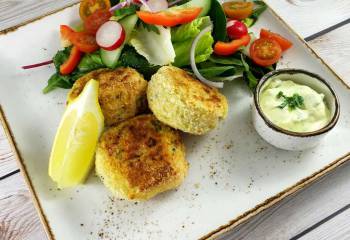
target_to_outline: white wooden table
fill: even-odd
[[[260,214],[247,223],[222,238],[223,239],[294,239],[324,239],[331,240],[350,239],[350,164],[346,164],[311,186],[284,200],[276,206]],[[350,81],[350,20],[350,0],[317,0],[308,6],[298,7],[291,5],[285,0],[265,0],[270,3],[297,32],[308,41],[314,50],[328,63],[332,66],[341,77]],[[31,200],[27,189],[3,131],[0,125],[0,240],[27,239],[36,240],[46,239],[44,232]],[[76,0],[0,0],[0,30],[13,26],[76,2]]]

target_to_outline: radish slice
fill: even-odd
[[[195,53],[196,47],[199,41],[203,35],[207,33],[212,31],[213,27],[212,23],[211,25],[203,29],[197,36],[193,41],[190,53],[190,58],[191,66],[192,70],[198,79],[205,84],[216,88],[223,88],[224,84],[223,82],[214,82],[207,79],[200,73],[196,65],[195,58]]]
[[[125,39],[125,31],[122,26],[122,25],[115,21],[109,21],[105,23],[104,23],[98,30],[96,34],[96,41],[99,46],[104,49],[110,51],[114,50],[121,46],[124,43]]]
[[[141,10],[144,10],[152,12],[157,12],[162,11],[168,9],[169,5],[167,0],[147,0],[149,1],[144,0],[140,0],[141,3],[142,1],[143,7],[142,5]]]

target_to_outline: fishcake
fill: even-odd
[[[148,83],[147,96],[149,106],[155,116],[162,122],[174,128],[191,134],[202,135],[215,128],[220,120],[226,118],[228,110],[228,104],[225,96],[220,93],[217,89],[206,85],[193,77],[189,73],[179,68],[170,66],[166,66],[161,68],[156,74],[152,76],[151,81]]]
[[[99,102],[105,118],[105,125],[108,126],[115,124],[144,112],[147,108],[146,89],[147,91],[147,81],[135,69],[121,67],[114,70],[110,69],[101,69],[93,71],[79,78],[74,84],[68,96],[68,103],[69,103],[79,96],[87,82],[92,79],[99,81]]]
[[[138,200],[146,200],[160,193],[177,187],[182,183],[188,171],[188,163],[185,158],[185,147],[179,132],[165,125],[159,121],[152,115],[141,115],[123,122],[116,126],[109,128],[102,136],[99,141],[96,153],[96,171],[102,180],[105,186],[115,194],[123,198]]]

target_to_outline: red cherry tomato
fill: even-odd
[[[272,32],[266,29],[261,29],[260,36],[260,38],[267,38],[272,39],[278,42],[280,45],[283,51],[285,51],[292,47],[293,46],[292,42],[285,38],[279,34]]]
[[[90,15],[96,11],[101,9],[108,10],[111,8],[110,0],[82,0],[80,4],[79,12],[80,16],[83,21]]]
[[[85,18],[84,23],[85,32],[92,34],[96,34],[97,31],[101,25],[108,21],[112,15],[109,10],[105,10],[101,9],[100,10],[96,10],[95,12]]]
[[[224,11],[227,17],[238,20],[242,20],[250,16],[253,12],[254,7],[254,3],[252,2],[241,2],[229,1],[231,2],[226,2],[222,5],[224,9]]]
[[[226,25],[227,33],[230,39],[239,39],[244,36],[248,34],[248,30],[246,26],[246,25],[239,21],[235,20],[229,20]]]
[[[72,37],[71,41],[73,44],[75,46],[81,51],[85,53],[91,53],[99,49],[99,47],[96,42],[95,36],[84,32],[76,32]]]
[[[257,64],[261,66],[269,66],[273,64],[278,62],[281,57],[282,53],[282,49],[278,42],[272,39],[262,38],[255,40],[252,44],[250,48],[250,55],[253,61]]]
[[[86,53],[90,53],[95,51],[99,49],[99,47],[96,42],[95,37],[94,35],[84,32],[76,32],[68,26],[66,25],[61,25],[60,28],[61,33],[62,37],[68,40],[82,52]]]

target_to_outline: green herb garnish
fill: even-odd
[[[294,95],[290,97],[284,95],[284,94],[281,90],[277,95],[277,97],[278,99],[283,98],[284,100],[282,104],[277,107],[281,109],[282,109],[288,106],[289,110],[294,110],[297,108],[298,108],[302,109],[304,106],[304,98],[298,94],[296,93],[292,94]]]
[[[114,15],[114,16],[118,18],[118,20],[119,20],[125,17],[136,13],[137,9],[137,6],[135,5],[131,5],[128,7],[126,7],[115,10]]]
[[[157,27],[157,26],[149,24],[146,23],[141,20],[138,22],[138,26],[141,26],[149,32],[154,32],[158,34],[159,36],[160,32],[158,28]]]

